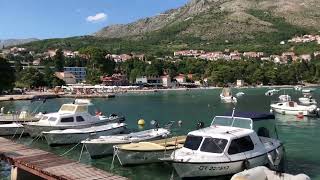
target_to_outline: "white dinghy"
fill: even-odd
[[[279,101],[282,102],[286,102],[291,101],[291,96],[287,95],[280,95],[279,97]]]
[[[311,105],[307,106],[299,105],[295,102],[293,101],[290,101],[286,102],[282,102],[269,105],[271,106],[271,110],[272,112],[281,114],[286,115],[297,115],[312,116],[316,116],[318,113],[318,109],[316,105]]]
[[[220,98],[223,102],[228,103],[237,103],[237,98],[232,95],[231,90],[230,88],[223,88],[223,89],[220,95]]]
[[[97,138],[86,140],[81,142],[86,146],[86,147],[91,157],[92,158],[96,158],[101,157],[106,155],[110,155],[114,152],[113,146],[116,145],[125,144],[144,141],[148,141],[160,139],[164,138],[170,135],[170,131],[166,129],[162,128],[155,128],[157,129],[152,129],[138,132],[134,132],[129,134],[125,134],[112,136],[101,136]]]
[[[247,170],[245,170],[236,174],[232,176],[231,180],[311,180],[311,178],[305,174],[291,175],[292,174],[283,173],[279,173],[271,170],[266,167],[262,166],[260,166]]]
[[[270,164],[274,167],[280,164],[283,154],[283,146],[279,140],[266,137],[258,136],[256,132],[252,130],[253,126],[251,118],[247,118],[228,116],[220,116],[215,118],[211,126],[206,128],[193,131],[189,133],[183,148],[174,151],[166,161],[172,162],[176,171],[181,178],[190,177],[203,177],[227,175],[237,173],[249,168]],[[224,126],[218,125],[221,122],[226,124]]]
[[[99,126],[95,126],[87,128],[77,129],[54,130],[47,132],[42,132],[49,146],[56,145],[75,144],[87,139],[90,137],[95,137],[111,135],[118,134],[122,133],[125,129],[127,124],[123,123],[110,123],[112,124],[108,124]]]
[[[113,114],[108,117],[104,116],[100,113],[95,113],[97,114],[92,116],[93,112],[89,113],[91,109],[90,108],[94,105],[89,102],[82,100],[76,102],[72,104],[63,104],[58,112],[54,113],[50,113],[43,115],[41,119],[37,122],[30,122],[23,124],[27,133],[29,133],[31,137],[41,136],[43,131],[59,130],[70,129],[77,129],[86,128],[94,126],[98,126],[111,123],[120,122],[124,121],[124,118]]]
[[[267,96],[272,96],[280,91],[281,90],[271,89],[273,90],[269,90],[264,94]]]

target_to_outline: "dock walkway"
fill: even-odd
[[[11,175],[11,179],[23,179],[23,177],[19,177],[19,172],[21,170],[41,179],[60,180],[100,180],[104,179],[109,180],[126,180],[127,178],[112,174],[108,172],[68,159],[42,150],[36,149],[20,144],[14,142],[10,140],[4,138],[0,138],[0,158],[5,161],[12,165]]]

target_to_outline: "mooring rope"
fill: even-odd
[[[63,156],[67,154],[77,147],[80,143],[81,145],[81,141],[74,146],[62,154],[58,155],[60,156]]]

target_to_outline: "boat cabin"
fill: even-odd
[[[189,132],[185,142],[184,147],[190,150],[197,151],[204,153],[211,153],[223,155],[235,155],[241,153],[255,150],[263,148],[263,146],[259,138],[253,130],[249,129],[239,128],[235,127],[217,126],[213,126],[195,131]]]
[[[232,113],[228,113],[224,116],[216,116],[213,120],[211,124],[211,126],[226,126],[242,128],[254,130],[258,135],[259,136],[277,138],[277,134],[275,118],[274,114],[268,113],[244,112],[235,112],[232,117]]]

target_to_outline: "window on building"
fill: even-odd
[[[187,136],[184,146],[186,148],[193,150],[197,150],[199,147],[202,141],[202,137],[200,136],[196,136],[190,135],[188,136]]]
[[[81,122],[85,121],[82,116],[77,116],[76,119],[77,122]]]
[[[63,118],[61,119],[61,123],[74,122],[74,118],[73,117],[69,117],[67,118]]]
[[[230,146],[227,153],[231,155],[245,152],[250,151],[254,149],[254,145],[250,137],[251,136],[246,136],[241,138],[232,140]]]
[[[200,149],[200,151],[214,153],[222,153],[224,150],[228,141],[225,139],[209,138],[205,138]]]

